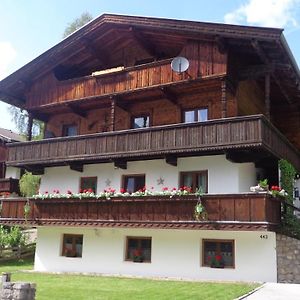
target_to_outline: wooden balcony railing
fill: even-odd
[[[208,220],[196,221],[194,215],[194,209],[199,197],[191,196],[175,196],[171,198],[167,196],[152,196],[104,199],[92,199],[88,198],[78,199],[71,198],[67,199],[46,199],[42,200],[32,199],[3,199],[0,222],[7,224],[13,224],[50,225],[98,226],[143,227],[155,226],[160,227],[173,227],[177,228],[204,227],[208,229],[217,228],[245,228],[246,225],[250,230],[261,229],[268,229],[273,226],[279,225],[281,221],[281,203],[267,194],[256,194],[247,194],[213,195],[206,195],[202,197],[202,202],[207,212]],[[25,218],[24,207],[27,203],[31,208],[29,213]]]
[[[178,124],[146,128],[78,136],[74,137],[65,137],[49,139],[38,141],[14,143],[8,145],[8,158],[7,165],[20,167],[51,166],[64,165],[75,162],[86,163],[106,162],[119,159],[128,160],[138,160],[148,158],[161,158],[170,155],[180,156],[191,155],[203,155],[213,153],[223,153],[230,150],[256,149],[267,151],[279,158],[288,159],[296,168],[300,169],[300,154],[276,128],[261,115],[229,118],[188,124]]]
[[[10,194],[13,193],[19,194],[19,179],[9,178],[1,178],[0,181],[0,192],[1,194],[6,193]]]

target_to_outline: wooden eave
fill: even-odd
[[[72,61],[72,57],[78,53],[82,54],[82,64],[89,64],[88,60],[95,60],[96,64],[103,65],[104,59],[96,55],[93,47],[103,44],[98,50],[108,53],[107,49],[115,44],[108,45],[116,39],[109,39],[110,35],[114,35],[120,39],[132,39],[151,56],[159,56],[157,49],[161,43],[167,42],[171,50],[173,42],[175,52],[171,51],[168,55],[173,56],[188,39],[205,40],[216,41],[228,47],[234,47],[237,43],[241,45],[241,51],[249,51],[252,40],[260,42],[263,48],[273,44],[275,46],[270,50],[275,56],[282,57],[291,65],[290,77],[294,78],[292,85],[298,92],[300,78],[299,71],[282,35],[282,29],[253,27],[199,22],[154,18],[104,14],[89,23],[53,47],[48,50],[26,65],[0,82],[0,94],[5,102],[22,107],[25,100],[25,91],[27,87],[24,83],[29,78],[36,80],[43,75],[66,61]],[[255,54],[255,50],[251,49],[251,53]],[[295,91],[291,89],[292,97]],[[296,97],[300,96],[297,92]]]

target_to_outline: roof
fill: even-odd
[[[127,48],[130,39],[137,38],[152,54],[160,56],[167,53],[160,53],[160,48],[168,49],[167,57],[176,56],[178,47],[189,39],[200,39],[214,41],[219,41],[234,50],[259,56],[263,63],[280,63],[286,67],[284,71],[278,70],[279,79],[288,90],[291,98],[300,97],[300,73],[297,65],[283,35],[283,29],[233,25],[180,20],[107,14],[103,14],[87,24],[0,82],[0,98],[7,103],[21,107],[25,106],[26,91],[33,81],[37,80],[50,70],[57,68],[68,68],[69,72],[78,70],[90,72],[90,66],[96,64],[100,65],[112,59],[111,67],[118,66],[118,54],[111,58],[110,53],[118,47]]]
[[[24,141],[24,137],[10,130],[2,128],[0,128],[0,139],[6,141],[4,142],[9,142]]]

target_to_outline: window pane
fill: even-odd
[[[190,187],[194,186],[193,185],[193,178],[192,174],[184,174],[183,177],[183,186]]]
[[[127,260],[131,260],[135,262],[143,262],[145,261],[150,262],[151,260],[151,239],[147,238],[128,238],[127,242],[126,257]]]
[[[135,186],[135,191],[137,191],[143,189],[145,186],[145,176],[139,176],[134,179],[136,179]]]
[[[231,242],[222,242],[220,246],[221,253],[220,253],[223,259],[225,267],[226,266],[233,266],[233,251],[232,246],[233,246]]]
[[[207,181],[206,174],[198,174],[197,176],[197,180],[196,187],[202,191],[203,193],[207,193]]]
[[[208,110],[206,109],[199,109],[198,112],[198,121],[202,121],[201,122],[209,120],[208,119]]]
[[[76,250],[75,248],[76,253],[76,257],[82,257],[82,250],[83,238],[81,237],[77,237],[75,240],[75,244]]]
[[[217,253],[217,243],[213,242],[204,242],[204,265],[210,265],[211,260]]]
[[[97,185],[97,177],[82,177],[81,180],[81,184],[80,188],[82,192],[85,190],[90,190],[90,189],[95,193],[96,193]]]
[[[128,192],[131,193],[135,192],[143,188],[144,188],[145,184],[145,176],[143,175],[139,175],[135,176],[126,176],[125,179],[124,183],[125,183],[124,189]]]
[[[185,111],[184,114],[184,122],[187,123],[195,122],[195,111],[193,110],[191,111]]]
[[[63,135],[66,136],[76,136],[77,134],[77,125],[64,125],[63,128]]]
[[[135,117],[134,120],[133,128],[142,128],[149,127],[149,116],[143,116],[141,117]]]
[[[135,178],[133,177],[128,177],[127,179],[127,183],[125,189],[127,192],[131,193],[135,192]]]
[[[82,252],[83,236],[71,235],[64,235],[63,240],[62,255],[68,257],[82,257]]]

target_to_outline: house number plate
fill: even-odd
[[[268,235],[264,234],[266,235],[260,235],[260,238],[263,239],[268,239]]]

